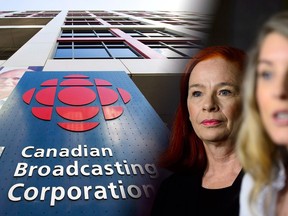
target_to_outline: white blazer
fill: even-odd
[[[240,193],[240,216],[275,216],[276,212],[276,208],[278,192],[285,186],[285,182],[286,176],[284,167],[282,163],[280,163],[279,168],[275,169],[273,177],[274,181],[270,184],[265,186],[259,194],[256,202],[250,205],[249,200],[250,193],[254,184],[254,180],[253,180],[252,176],[246,173],[243,178]]]

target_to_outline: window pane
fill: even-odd
[[[167,47],[165,45],[155,42],[145,42],[144,44],[152,48],[153,47]]]
[[[89,47],[87,46],[91,47],[94,46],[92,47],[100,46],[104,46],[99,42],[74,42],[74,46],[77,47]]]
[[[64,30],[62,33],[61,37],[72,37],[72,31],[70,30]]]
[[[105,42],[105,45],[108,47],[114,47],[112,48],[119,47],[127,47],[127,45],[123,43],[120,42],[114,43]]]
[[[183,57],[183,56],[179,54],[168,48],[151,48],[156,51],[162,55],[168,57]]]
[[[120,57],[124,58],[127,57],[125,58],[130,58],[128,57],[133,58],[138,57],[133,51],[128,48],[109,48],[109,51],[113,57],[118,58],[122,58]]]
[[[71,47],[72,46],[72,42],[59,42],[58,46],[60,47],[61,46],[70,46]]]
[[[194,48],[177,48],[177,50],[181,52],[182,53],[183,53],[188,56],[192,56],[196,54],[199,50],[200,49]]]
[[[184,36],[178,35],[178,34],[166,31],[161,32],[163,33],[161,34],[166,35],[169,37],[182,37]]]
[[[178,42],[179,43],[175,42],[166,42],[164,43],[170,46],[177,47],[187,48],[190,47],[195,47],[196,45],[193,46],[193,45],[187,42],[180,42],[182,43]]]
[[[95,34],[74,34],[74,36],[75,38],[80,37],[96,37]]]
[[[150,32],[152,33],[142,33],[145,35],[149,37],[161,37],[166,36],[159,33],[153,32],[155,33]]]
[[[91,30],[74,30],[74,33],[81,34],[81,33],[84,34],[89,33],[93,33],[93,31]]]
[[[109,58],[109,54],[107,52],[104,48],[75,48],[74,51],[74,58]]]
[[[72,49],[70,48],[58,48],[56,51],[54,59],[55,58],[72,58]]]
[[[74,37],[91,37],[95,36],[94,32],[90,30],[85,30],[87,31],[83,30],[81,31],[75,30],[74,31]]]
[[[132,37],[144,37],[142,35],[136,32],[125,32],[128,34]]]
[[[101,23],[96,21],[89,21],[91,22],[87,22],[87,24],[92,25],[101,25]]]
[[[115,36],[111,33],[109,32],[104,33],[106,32],[97,32],[97,36],[100,37],[113,37]]]

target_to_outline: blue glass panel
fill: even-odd
[[[97,32],[97,36],[100,37],[115,37],[112,33],[106,32],[107,33],[103,32]]]
[[[54,58],[71,58],[73,57],[72,53],[72,49],[70,48],[58,48],[56,51]]]
[[[95,33],[91,30],[74,30],[74,37],[91,37],[95,36]]]
[[[116,57],[121,58],[121,57],[123,58],[127,57],[125,58],[131,57],[129,58],[133,57],[132,58],[138,57],[135,53],[128,48],[109,48],[109,51],[113,57],[118,58]]]
[[[109,54],[107,52],[104,48],[77,48],[75,49],[74,50],[74,58],[109,58]]]
[[[133,32],[125,32],[128,34],[132,37],[143,37],[143,35],[139,34],[141,33]]]
[[[176,57],[183,57],[183,56],[172,50],[168,48],[151,48],[154,50],[164,56],[169,57],[173,57],[171,58]]]

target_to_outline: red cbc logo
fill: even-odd
[[[92,119],[99,113],[101,107],[103,114],[105,120],[112,120],[121,116],[124,111],[123,107],[112,105],[119,100],[119,94],[124,104],[127,104],[131,99],[130,94],[125,90],[121,88],[117,88],[117,92],[111,88],[112,85],[109,81],[101,79],[94,79],[94,83],[90,81],[88,76],[82,75],[70,75],[64,76],[64,80],[58,85],[64,88],[58,92],[57,99],[64,104],[61,106],[56,106],[56,113],[67,121],[58,122],[57,125],[66,130],[74,132],[82,132],[94,129],[101,123],[93,121],[86,121]],[[44,81],[41,85],[41,89],[36,93],[35,98],[38,103],[43,106],[31,107],[32,114],[39,119],[49,121],[52,119],[53,108],[56,96],[56,92],[59,80],[57,78]],[[32,88],[24,93],[22,97],[23,101],[30,106],[30,104],[36,91],[36,88]],[[96,87],[101,106],[91,106],[91,103],[98,99],[96,93],[91,86]]]

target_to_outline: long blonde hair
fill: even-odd
[[[243,84],[244,98],[243,121],[238,135],[237,146],[238,155],[245,171],[251,175],[255,183],[250,195],[250,203],[256,201],[258,195],[263,187],[271,182],[273,174],[272,173],[273,169],[278,167],[278,162],[281,158],[280,153],[280,148],[276,146],[266,132],[259,114],[258,106],[256,100],[256,71],[259,53],[259,51],[265,37],[272,32],[276,32],[288,38],[288,10],[275,15],[266,22],[259,33],[257,41],[254,47],[250,52],[246,69],[245,79]]]

